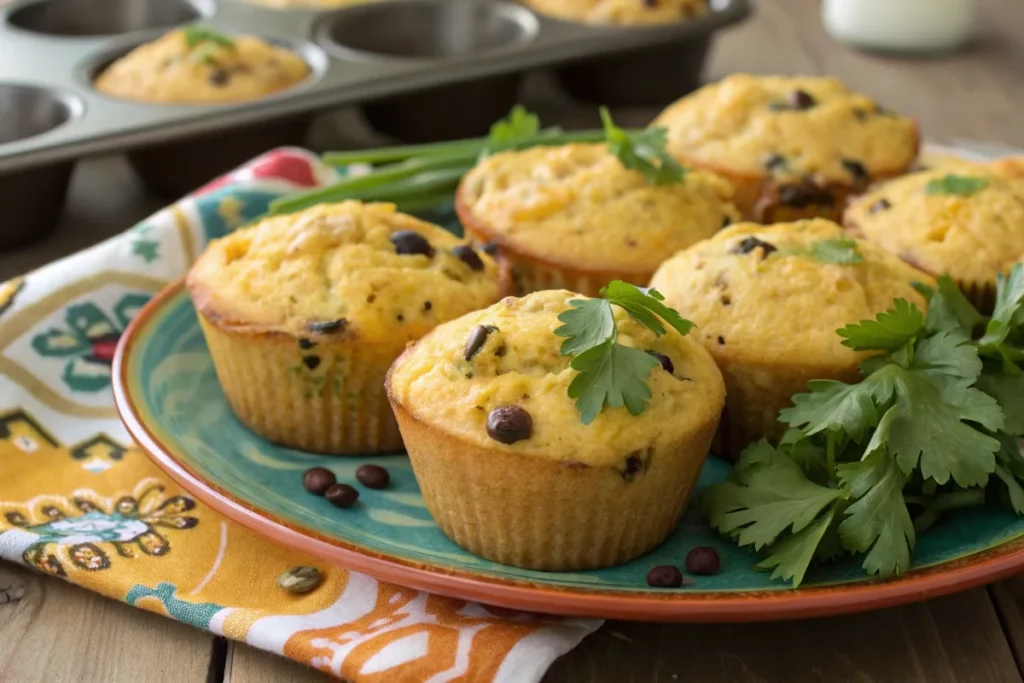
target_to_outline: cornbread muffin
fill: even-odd
[[[594,297],[611,280],[618,279],[645,286],[663,258],[710,235],[741,216],[731,201],[732,189],[726,180],[705,172],[687,172],[682,183],[655,187],[638,171],[626,169],[604,144],[573,144],[559,147],[539,147],[500,153],[485,159],[464,176],[456,194],[456,211],[467,233],[479,242],[493,244],[510,264],[519,294],[551,288],[564,288]]]
[[[274,442],[306,450],[340,454],[395,451],[401,447],[401,439],[384,395],[384,378],[390,364],[408,344],[441,323],[498,301],[506,286],[493,259],[472,249],[446,230],[395,211],[394,205],[350,202],[320,205],[296,214],[273,217],[212,242],[190,271],[187,282],[221,385],[236,415],[251,429]]]
[[[994,303],[996,274],[1010,270],[1024,255],[1024,183],[996,167],[960,161],[954,165],[943,165],[882,183],[849,204],[843,220],[848,230],[933,275],[948,273],[981,311],[990,310]]]
[[[386,386],[429,512],[447,536],[463,548],[496,562],[543,570],[570,570],[609,566],[630,560],[658,545],[675,526],[704,461],[725,400],[722,376],[699,341],[670,329],[660,338],[613,306],[619,343],[662,355],[646,381],[653,395],[645,410],[635,417],[624,407],[606,408],[585,426],[567,390],[577,372],[569,367],[570,357],[559,354],[562,339],[553,333],[561,324],[557,317],[580,295],[564,290],[549,290],[503,301],[438,327],[406,351],[391,368]]]
[[[835,330],[892,308],[893,299],[902,297],[923,308],[926,302],[911,284],[916,281],[933,282],[930,277],[870,243],[855,242],[862,262],[846,265],[823,261],[811,253],[831,240],[850,240],[834,222],[817,219],[767,226],[744,223],[729,228],[665,261],[650,284],[664,294],[666,302],[698,326],[692,333],[705,344],[724,374],[727,390],[727,404],[718,446],[726,457],[735,457],[747,444],[764,436],[775,439],[785,430],[778,420],[778,411],[791,404],[791,395],[805,391],[807,382],[814,379],[832,379],[849,382],[858,379],[858,364],[866,356],[843,346]]]
[[[887,111],[865,95],[851,91],[834,77],[762,77],[740,74],[706,86],[670,105],[652,124],[669,130],[669,151],[685,165],[710,170],[730,178],[736,187],[736,203],[754,221],[768,223],[818,216],[838,220],[846,197],[864,189],[874,180],[900,174],[910,167],[918,153],[919,133],[915,121]]]
[[[141,45],[114,62],[95,79],[95,86],[100,92],[123,99],[154,103],[181,104],[225,103],[261,98],[305,80],[311,73],[309,65],[296,53],[250,36],[222,36],[197,26],[173,31],[152,42]]]
[[[526,5],[540,13],[556,19],[599,25],[643,25],[673,23],[705,14],[709,11],[708,0],[524,0]]]
[[[998,173],[1017,180],[1024,180],[1024,156],[1013,156],[1011,157],[1005,157],[997,159],[989,163],[989,166]]]

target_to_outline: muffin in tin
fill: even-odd
[[[722,376],[700,341],[670,329],[660,338],[630,318],[623,310],[613,307],[619,343],[659,354],[661,362],[646,379],[652,395],[644,411],[634,416],[624,407],[606,407],[586,426],[567,390],[577,372],[569,367],[570,357],[559,354],[563,339],[553,333],[561,324],[558,318],[579,295],[565,290],[550,290],[509,299],[439,326],[401,355],[388,374],[387,389],[429,512],[447,536],[463,548],[496,562],[541,570],[573,570],[609,566],[627,561],[657,546],[675,527],[704,461],[725,400]]]
[[[525,4],[540,13],[556,19],[590,24],[630,26],[672,23],[703,15],[710,11],[708,0],[524,0]]]
[[[494,245],[511,266],[518,293],[564,288],[594,297],[609,280],[620,279],[642,286],[647,284],[660,262],[676,251],[714,234],[724,225],[739,219],[740,214],[731,201],[732,188],[727,181],[710,173],[689,171],[680,184],[657,186],[650,183],[640,172],[624,168],[603,144],[574,144],[557,147],[539,147],[497,154],[485,159],[463,177],[456,194],[456,211],[466,231],[475,241]]]
[[[746,223],[735,225],[665,261],[650,284],[664,294],[666,302],[697,325],[696,336],[705,344],[726,377],[727,404],[718,446],[723,455],[733,458],[749,443],[763,437],[780,437],[785,427],[778,420],[779,411],[790,404],[792,395],[805,391],[809,380],[828,379],[850,382],[858,379],[858,365],[866,356],[843,345],[835,330],[892,308],[894,298],[904,298],[923,308],[926,302],[913,286],[915,282],[932,283],[932,278],[871,243],[853,240],[836,224],[822,218],[764,226]],[[855,245],[858,262],[846,264],[821,260],[824,246]]]
[[[115,61],[98,75],[94,84],[98,91],[117,98],[153,103],[178,104],[223,103],[258,99],[300,83],[310,75],[311,69],[304,59],[293,51],[271,44],[253,36],[225,36],[204,28],[194,26],[172,31],[154,41],[141,45]]]
[[[915,121],[884,109],[867,96],[850,90],[834,77],[766,77],[738,74],[704,87],[667,107],[652,124],[669,129],[669,151],[687,166],[706,169],[727,176],[736,187],[736,203],[755,222],[770,223],[816,216],[838,220],[847,197],[864,190],[873,181],[903,173],[914,163],[919,147],[919,132]]]
[[[398,212],[393,205],[349,202],[316,206],[300,213],[273,217],[210,243],[186,279],[222,387],[235,414],[254,431],[276,443],[300,449],[337,454],[391,452],[401,448],[401,439],[383,391],[387,368],[408,344],[440,323],[498,301],[508,286],[495,262],[444,229]]]
[[[942,165],[882,183],[850,203],[844,215],[844,224],[850,232],[877,245],[932,275],[949,274],[980,310],[990,310],[994,303],[996,275],[1007,271],[1024,256],[1024,182],[1010,175],[1012,167],[1006,161],[1002,167],[962,161],[954,164]]]

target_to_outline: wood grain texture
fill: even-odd
[[[911,606],[837,618],[750,625],[660,625],[613,622],[556,663],[543,683],[673,683],[727,682],[732,683],[880,683],[916,681],[931,683],[1008,683],[1022,681],[992,605],[983,588]]]
[[[224,683],[336,683],[337,680],[323,673],[308,668],[295,662],[243,644],[233,643],[228,648],[228,665],[225,671]]]
[[[138,610],[51,578],[39,576],[0,562],[0,571],[15,576],[25,583],[25,593],[19,601],[0,605],[0,683],[203,683],[207,679],[213,636],[158,615]]]

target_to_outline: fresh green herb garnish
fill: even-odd
[[[651,395],[646,382],[651,370],[659,365],[658,360],[643,350],[618,343],[612,305],[622,307],[633,320],[660,336],[667,332],[666,324],[685,336],[694,325],[663,303],[664,297],[655,289],[642,289],[622,281],[613,281],[601,291],[600,299],[574,299],[569,302],[570,308],[557,317],[563,324],[554,331],[557,336],[566,338],[560,348],[560,354],[574,356],[569,366],[578,372],[568,388],[568,395],[575,400],[583,424],[590,424],[605,407],[625,406],[633,416],[644,412]]]
[[[631,133],[627,132],[616,126],[607,108],[601,107],[600,113],[608,145],[609,151],[618,158],[624,168],[637,170],[650,182],[655,185],[669,185],[683,182],[685,170],[666,150],[668,130],[664,128],[654,127]]]
[[[507,117],[496,122],[490,127],[488,140],[499,145],[516,144],[534,137],[540,132],[540,120],[537,115],[528,111],[520,105],[515,105]]]
[[[1024,432],[1024,374],[1017,364],[1024,356],[1024,266],[1015,267],[1009,277],[1000,279],[994,315],[986,321],[946,276],[938,278],[937,287],[918,287],[929,299],[927,314],[901,298],[885,313],[838,330],[846,347],[875,353],[861,364],[862,380],[853,384],[827,380],[813,381],[779,417],[791,427],[776,448],[764,441],[749,446],[727,480],[711,486],[703,498],[704,508],[711,526],[767,554],[760,567],[774,569],[773,576],[799,585],[811,563],[842,554],[863,555],[863,568],[870,574],[889,576],[907,571],[916,539],[950,510],[1001,498],[1019,514],[1024,514],[1024,461],[1016,442]],[[985,336],[975,341],[973,331],[987,321]]]
[[[954,174],[948,174],[942,177],[934,179],[928,182],[925,187],[926,194],[933,195],[946,195],[969,196],[983,189],[988,186],[988,181],[982,178],[973,177]]]
[[[207,27],[196,25],[184,27],[183,31],[186,42],[189,47],[193,48],[205,43],[210,43],[218,47],[227,48],[232,48],[236,45],[231,38],[212,29]]]
[[[848,238],[835,238],[816,241],[805,247],[801,245],[782,246],[776,251],[769,255],[769,257],[782,257],[794,255],[804,256],[825,263],[830,263],[842,265],[853,265],[863,262],[863,257],[859,251],[855,240]]]
[[[554,146],[573,143],[594,143],[607,140],[604,130],[565,132],[558,128],[541,129],[538,117],[517,105],[509,115],[492,126],[489,137],[421,145],[411,145],[377,149],[328,153],[323,156],[327,163],[341,167],[357,164],[373,164],[377,166],[367,173],[349,176],[330,186],[288,196],[272,201],[270,207],[270,214],[292,213],[320,203],[342,201],[346,199],[395,202],[400,210],[414,213],[451,202],[459,181],[481,158],[504,150],[523,149],[535,146]],[[638,131],[625,131],[630,136]]]

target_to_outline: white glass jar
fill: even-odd
[[[974,33],[977,11],[976,0],[823,0],[822,17],[826,30],[836,39],[867,50],[902,52],[939,52],[952,50],[964,44]]]

